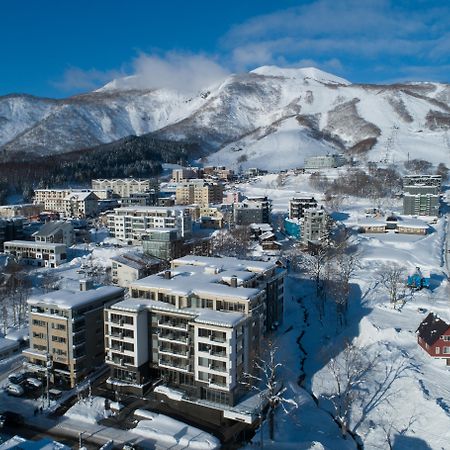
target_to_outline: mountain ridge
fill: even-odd
[[[221,162],[232,166],[264,164],[267,169],[275,158],[289,165],[300,166],[304,157],[338,151],[353,153],[359,158],[377,161],[385,160],[391,162],[406,160],[407,156],[421,158],[429,157],[432,148],[432,162],[450,162],[448,131],[450,127],[450,85],[430,82],[398,83],[387,85],[351,83],[344,79],[315,68],[282,68],[275,66],[263,66],[248,73],[232,74],[220,81],[193,94],[167,89],[130,89],[113,89],[119,82],[115,79],[98,90],[62,99],[47,99],[24,94],[9,94],[0,98],[0,154],[4,160],[11,159],[17,154],[43,156],[62,153],[116,141],[127,136],[148,134],[160,139],[198,143],[211,164]]]

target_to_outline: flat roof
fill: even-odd
[[[54,291],[28,299],[27,303],[30,305],[42,305],[55,306],[61,309],[69,310],[71,309],[80,307],[103,299],[123,294],[124,289],[113,286],[103,286],[96,289],[84,291],[71,291],[66,289]]]
[[[187,320],[192,320],[197,323],[207,324],[217,326],[234,327],[247,317],[245,314],[238,312],[218,311],[209,309],[191,308],[177,308],[173,305],[168,303],[153,300],[139,299],[126,299],[126,300],[116,303],[110,307],[113,310],[117,310],[125,312],[139,312],[145,310],[167,312],[186,316]]]
[[[138,270],[147,266],[161,263],[161,259],[151,256],[149,256],[143,253],[133,252],[123,253],[123,254],[112,257],[111,260],[113,261],[127,266]]]
[[[4,245],[16,245],[33,247],[38,248],[55,248],[53,249],[60,248],[66,248],[65,244],[52,243],[40,242],[31,241],[19,240],[11,240],[13,241],[8,241],[4,242]]]

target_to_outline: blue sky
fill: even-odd
[[[149,87],[182,87],[187,83],[201,86],[234,72],[242,72],[266,64],[294,67],[315,66],[355,82],[391,82],[409,80],[450,81],[450,2],[429,0],[316,0],[312,1],[272,0],[219,0],[163,1],[141,0],[115,1],[93,0],[87,1],[24,0],[2,2],[2,25],[0,29],[0,95],[15,92],[24,92],[42,96],[61,97],[95,89],[115,77],[137,74],[142,83]]]

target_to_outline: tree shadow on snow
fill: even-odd
[[[425,441],[421,439],[416,437],[406,436],[402,434],[399,434],[394,437],[394,441],[392,447],[393,450],[433,450]]]

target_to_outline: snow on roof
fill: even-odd
[[[72,191],[63,199],[66,200],[70,200],[75,199],[79,201],[83,201],[87,199],[91,194],[95,196],[92,191]]]
[[[260,292],[260,289],[247,288],[243,287],[231,287],[225,284],[219,284],[234,276],[239,280],[238,275],[241,275],[241,281],[246,277],[250,277],[255,276],[248,272],[241,273],[229,271],[219,272],[215,270],[208,270],[209,268],[190,266],[178,266],[170,271],[170,278],[165,278],[164,272],[146,277],[131,283],[130,289],[144,287],[158,289],[178,295],[187,296],[192,294],[201,295],[217,295],[248,300],[252,298]]]
[[[112,257],[111,260],[116,262],[138,270],[147,266],[152,265],[160,264],[161,260],[155,257],[146,255],[143,253],[133,252],[129,252],[123,254]]]
[[[267,270],[270,270],[276,267],[276,263],[269,261],[258,261],[239,259],[232,257],[210,257],[195,255],[188,255],[178,258],[172,261],[176,265],[192,265],[217,267],[226,270],[240,270],[256,272],[263,272]]]
[[[450,327],[449,325],[433,312],[430,312],[426,318],[422,321],[417,330],[421,338],[429,345],[433,345]]]
[[[71,448],[57,441],[53,441],[48,438],[44,438],[36,441],[28,440],[16,435],[2,444],[0,446],[0,450],[18,449],[25,450],[69,450]]]
[[[253,223],[249,225],[252,230],[270,231],[273,229],[272,225],[267,223]]]
[[[52,243],[42,242],[38,242],[22,240],[12,240],[4,243],[4,245],[14,245],[27,246],[37,248],[62,249],[62,248],[66,249],[66,245],[64,244]]]
[[[118,208],[113,209],[116,212],[149,212],[176,211],[184,211],[190,209],[185,206],[176,205],[172,206],[165,207],[161,206],[130,206]]]
[[[30,305],[43,305],[56,306],[59,308],[68,310],[81,307],[97,301],[104,300],[113,297],[117,297],[123,294],[124,289],[113,286],[103,286],[94,290],[80,291],[60,290],[54,291],[28,299],[27,303]]]
[[[370,218],[362,218],[358,220],[358,225],[359,225],[363,227],[372,226],[370,227],[379,226],[385,227],[386,225],[386,221],[381,219],[372,218],[368,217]]]
[[[428,229],[429,225],[425,222],[419,219],[405,219],[407,218],[399,220],[397,226],[399,228],[404,227],[413,228],[424,229]]]
[[[52,221],[45,223],[38,231],[33,234],[34,237],[50,236],[56,232],[60,229],[68,226],[72,227],[72,226],[69,222],[59,221]]]
[[[110,306],[114,310],[118,310],[126,312],[138,312],[146,310],[155,311],[160,311],[185,315],[189,320],[193,320],[196,323],[208,324],[217,326],[234,327],[247,317],[245,314],[240,312],[218,311],[209,309],[191,308],[177,308],[176,306],[169,303],[146,299],[127,299]]]

